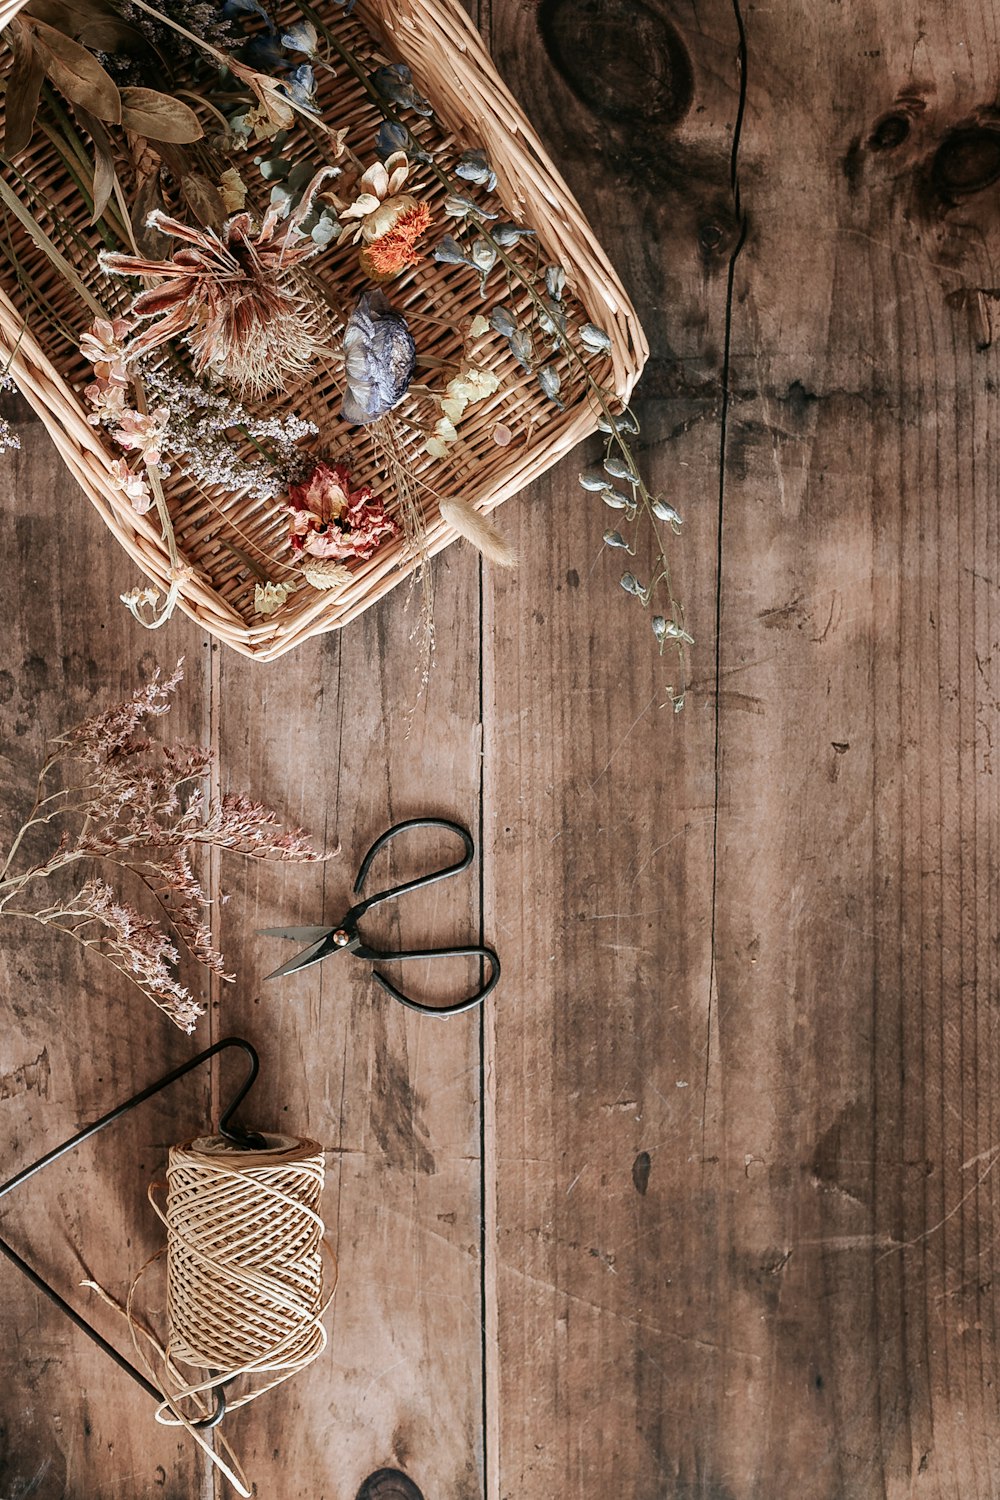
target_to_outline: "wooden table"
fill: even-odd
[[[686,519],[676,565],[696,644],[684,713],[656,708],[659,676],[645,618],[623,593],[573,458],[499,514],[522,559],[513,577],[486,573],[459,547],[434,564],[438,651],[421,695],[415,609],[399,589],[358,624],[271,666],[248,665],[181,620],[145,634],[114,601],[137,580],[27,418],[2,468],[0,714],[3,826],[15,827],[45,738],[183,653],[186,676],[173,728],[220,749],[223,786],[252,789],[344,853],[324,868],[251,868],[224,856],[211,871],[220,937],[240,980],[215,990],[200,1041],[242,1031],[264,1056],[254,1120],[317,1135],[329,1152],[326,1212],[342,1264],[329,1354],[229,1428],[262,1498],[349,1500],[379,1467],[405,1471],[428,1500],[891,1500],[1000,1494],[995,1251],[998,1228],[998,812],[993,760],[1000,676],[997,503],[998,24],[992,7],[961,0],[905,8],[880,0],[732,8],[728,0],[482,0],[478,16],[502,69],[547,140],[632,292],[655,351],[638,400],[649,469]],[[149,1404],[16,1276],[1,1266],[0,1497],[192,1500],[216,1484],[190,1441],[152,1423]],[[378,996],[359,967],[323,965],[290,992],[260,983],[277,957],[254,927],[341,903],[363,847],[388,821],[431,809],[471,822],[485,850],[478,881],[435,888],[390,935],[442,938],[479,921],[504,958],[504,981],[482,1017],[427,1023]],[[0,1105],[9,1170],[189,1054],[193,1045],[66,940],[10,926],[0,957]],[[114,1337],[123,1330],[75,1284],[88,1272],[118,1294],[159,1240],[144,1193],[170,1142],[205,1126],[212,1104],[203,1079],[81,1152],[4,1209],[3,1230]]]

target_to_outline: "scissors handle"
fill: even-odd
[[[454,833],[462,840],[465,852],[460,860],[446,867],[415,878],[403,884],[380,891],[353,907],[350,915],[355,922],[368,910],[386,899],[398,897],[464,871],[474,859],[474,844],[471,834],[462,826],[448,819],[432,816],[405,820],[395,825],[379,837],[364,856],[353,889],[355,895],[360,892],[372,863],[377,855],[392,839],[411,829],[429,827],[441,828]]]
[[[447,1016],[470,1010],[482,1004],[498,982],[500,975],[500,962],[495,952],[488,947],[477,945],[384,953],[372,949],[365,944],[354,949],[357,956],[375,962],[391,962],[418,959],[433,960],[451,957],[479,957],[487,960],[490,965],[490,976],[482,986],[471,996],[448,1005],[436,1005],[417,1001],[406,995],[384,976],[373,969],[372,977],[385,991],[407,1008],[424,1015]]]

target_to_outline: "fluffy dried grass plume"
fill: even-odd
[[[211,798],[204,785],[214,757],[205,747],[156,742],[145,733],[147,722],[166,713],[182,675],[180,662],[167,679],[158,670],[130,699],[90,718],[54,739],[38,778],[34,803],[0,867],[0,915],[25,918],[65,933],[97,952],[188,1033],[205,1007],[177,978],[178,949],[163,930],[166,925],[196,961],[226,981],[232,979],[214,942],[209,918],[212,902],[197,878],[192,860],[199,849],[231,850],[249,858],[294,861],[323,860],[300,830],[283,830],[273,809],[243,793]],[[102,875],[115,869],[159,907],[156,918],[145,915],[119,896]],[[63,879],[55,880],[59,899],[42,906],[37,899],[38,882],[77,872],[87,877],[67,896]],[[47,833],[50,847],[46,853],[37,849]]]
[[[475,547],[485,558],[496,566],[511,568],[516,564],[516,555],[510,545],[491,521],[465,502],[455,499],[443,499],[438,503],[442,518]]]

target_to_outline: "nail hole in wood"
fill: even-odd
[[[676,124],[686,115],[693,101],[694,79],[690,56],[677,30],[663,17],[636,0],[540,0],[537,23],[550,60],[577,97],[596,115],[645,127]]]

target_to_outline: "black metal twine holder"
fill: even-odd
[[[144,1102],[225,1050],[235,1048],[243,1052],[249,1063],[246,1077],[219,1120],[219,1133],[242,1150],[262,1149],[267,1144],[260,1134],[231,1125],[231,1119],[253,1086],[259,1071],[259,1057],[252,1045],[244,1039],[233,1036],[221,1040],[116,1107],[26,1167],[0,1186],[0,1199]],[[92,1326],[26,1261],[0,1237],[0,1251],[11,1262],[120,1368],[160,1405],[164,1399],[163,1393]],[[215,1409],[206,1417],[191,1422],[192,1428],[207,1429],[216,1427],[226,1413],[226,1397],[224,1385],[212,1387]]]

